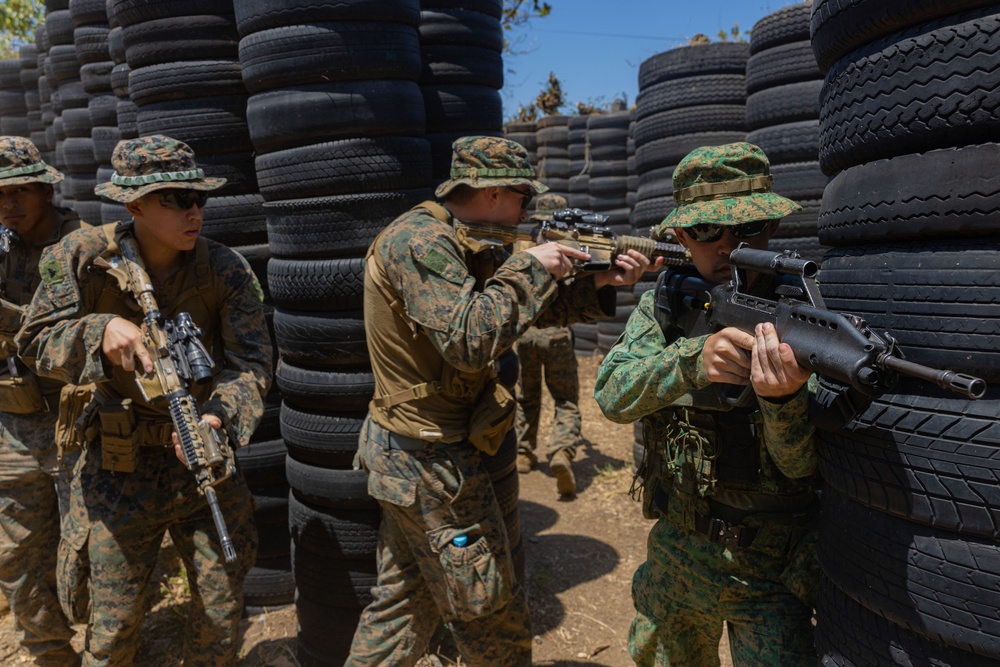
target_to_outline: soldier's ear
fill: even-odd
[[[142,211],[141,198],[127,203],[126,202],[125,207],[128,211],[133,217],[140,216],[142,215]]]
[[[675,227],[673,229],[675,238],[682,246],[686,248],[690,248],[690,242],[683,228]]]

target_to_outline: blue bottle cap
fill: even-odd
[[[453,537],[452,543],[455,547],[459,547],[459,548],[467,546],[468,542],[468,538],[466,534],[461,534]]]

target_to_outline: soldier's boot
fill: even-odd
[[[571,465],[571,458],[566,450],[563,449],[556,452],[550,460],[549,465],[550,469],[556,477],[557,491],[562,495],[576,495],[576,484],[574,475]]]
[[[528,474],[537,464],[537,457],[531,450],[519,450],[516,463],[518,472],[522,474]]]

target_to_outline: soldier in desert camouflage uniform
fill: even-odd
[[[31,653],[37,665],[68,666],[81,662],[69,643],[74,633],[56,595],[56,556],[60,532],[60,509],[65,510],[68,498],[67,470],[58,463],[54,432],[62,382],[37,377],[15,357],[14,337],[22,323],[23,313],[40,281],[39,260],[43,250],[82,225],[76,213],[52,205],[53,185],[63,179],[62,174],[45,164],[33,143],[21,137],[0,136],[0,222],[5,229],[0,243],[7,251],[0,250],[0,370],[0,582],[0,587],[10,604],[23,646]]]
[[[528,473],[537,462],[536,449],[542,398],[542,378],[554,402],[554,416],[551,436],[545,453],[551,470],[557,479],[557,491],[564,496],[576,494],[575,478],[571,466],[581,435],[582,420],[579,408],[579,391],[578,368],[571,329],[567,327],[531,327],[518,341],[515,347],[520,363],[520,376],[516,430],[518,441],[517,467],[520,473]],[[559,195],[545,194],[538,198],[532,220],[540,221],[551,220],[554,212],[568,207],[567,200]]]
[[[422,656],[435,629],[445,621],[467,665],[497,667],[530,665],[531,641],[523,588],[516,579],[502,515],[479,450],[494,454],[514,419],[513,397],[495,381],[494,363],[533,323],[565,325],[577,319],[607,317],[614,311],[614,286],[634,283],[650,265],[648,259],[633,251],[617,260],[613,270],[563,283],[575,259],[587,259],[587,254],[553,242],[506,255],[500,248],[457,234],[454,221],[515,227],[523,218],[532,196],[547,189],[537,181],[521,145],[493,137],[464,137],[454,143],[451,177],[436,190],[442,203],[424,202],[396,219],[373,242],[366,260],[365,295],[366,334],[377,388],[360,438],[358,459],[369,475],[369,491],[383,509],[378,548],[378,583],[372,590],[373,602],[363,611],[347,663],[350,667],[413,665]]]
[[[734,665],[816,665],[811,617],[819,575],[815,557],[817,460],[807,413],[809,372],[796,364],[790,346],[779,342],[772,324],[758,325],[754,335],[729,327],[711,335],[687,336],[674,315],[659,306],[653,290],[643,295],[624,332],[599,368],[594,396],[607,417],[620,424],[642,419],[646,452],[642,470],[645,514],[658,520],[649,534],[647,559],[634,575],[632,592],[637,614],[630,628],[629,649],[636,664],[644,666],[719,665],[718,650],[724,620],[728,625]],[[689,249],[695,267],[680,268],[715,284],[730,280],[729,254],[741,241],[756,249],[765,249],[781,218],[800,207],[772,192],[768,159],[756,145],[739,143],[695,149],[678,164],[673,176],[676,207],[655,231],[660,237],[672,228],[678,241]],[[757,397],[752,408],[736,408],[719,398],[719,384],[750,385]],[[774,299],[775,276],[750,275],[750,292]],[[671,277],[664,272],[658,287]]]
[[[188,666],[235,665],[238,626],[242,608],[242,582],[255,557],[257,542],[249,490],[239,473],[214,487],[238,557],[233,563],[225,563],[208,506],[171,440],[173,428],[166,405],[146,402],[135,381],[138,372],[153,370],[141,336],[142,313],[131,294],[123,292],[97,259],[115,254],[122,235],[134,234],[163,316],[170,319],[185,311],[202,330],[201,338],[216,364],[211,382],[190,387],[204,419],[228,435],[234,448],[246,443],[263,413],[263,399],[271,378],[272,352],[263,312],[261,287],[243,258],[228,248],[199,237],[206,194],[222,185],[225,179],[206,178],[187,144],[156,134],[120,142],[114,151],[112,181],[98,186],[98,194],[125,204],[133,221],[80,230],[46,251],[42,258],[42,287],[37,291],[17,340],[22,357],[37,364],[40,373],[73,384],[97,383],[95,392],[105,399],[96,413],[101,437],[88,444],[72,482],[71,511],[89,514],[90,525],[77,525],[63,536],[63,557],[74,555],[90,563],[92,608],[83,663],[86,667],[133,665],[146,603],[146,591],[164,533],[168,531],[186,567],[192,596],[183,659]],[[113,441],[117,458],[101,454]]]

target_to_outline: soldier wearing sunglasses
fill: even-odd
[[[658,303],[653,289],[642,296],[623,334],[599,368],[594,395],[608,419],[622,424],[642,420],[646,455],[641,470],[644,514],[656,522],[649,535],[647,558],[634,575],[632,592],[636,613],[629,632],[629,652],[638,666],[718,664],[719,641],[726,621],[734,666],[816,664],[811,619],[819,577],[815,551],[817,513],[817,458],[807,414],[809,372],[796,364],[791,348],[779,341],[772,325],[759,325],[753,335],[730,327],[709,335],[688,335],[667,303]],[[782,217],[799,209],[796,203],[772,192],[768,159],[757,145],[740,143],[696,149],[683,159],[673,173],[675,208],[654,232],[657,237],[671,232],[690,252],[693,265],[670,270],[660,281],[696,276],[716,285],[731,280],[729,256],[741,241],[756,249],[766,249]],[[751,385],[757,399],[752,408],[736,408],[721,397],[719,385]],[[775,276],[750,275],[750,292],[773,299],[778,285]]]
[[[17,339],[23,358],[37,363],[41,373],[79,386],[79,400],[62,399],[67,425],[77,424],[80,416],[94,413],[93,428],[79,435],[85,448],[72,480],[68,521],[59,550],[59,597],[88,623],[84,667],[134,665],[149,583],[163,536],[167,531],[185,563],[193,601],[187,624],[183,660],[188,665],[220,666],[236,664],[238,627],[243,605],[242,583],[256,556],[257,539],[249,490],[239,471],[214,488],[238,558],[226,563],[208,504],[173,441],[173,425],[165,402],[150,403],[137,385],[137,376],[154,370],[142,337],[143,313],[130,289],[124,292],[106,267],[120,260],[118,246],[126,235],[134,238],[164,318],[174,322],[179,313],[189,313],[214,364],[209,380],[189,386],[203,419],[227,436],[234,449],[246,443],[263,414],[263,399],[271,379],[272,349],[262,307],[263,291],[244,259],[231,249],[201,237],[203,207],[210,192],[224,186],[225,179],[206,176],[188,145],[166,136],[154,135],[119,142],[112,155],[112,180],[95,188],[97,194],[125,205],[132,219],[76,232],[50,248],[41,256],[42,280]],[[90,608],[79,584],[90,569]]]

